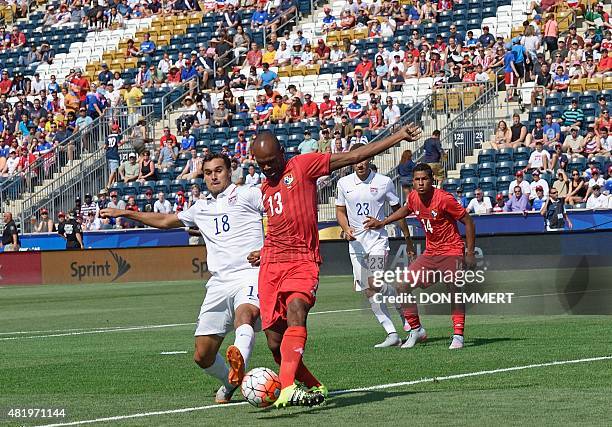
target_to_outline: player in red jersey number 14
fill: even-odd
[[[279,376],[282,389],[279,397],[275,403],[275,407],[296,406],[313,406],[321,403],[327,395],[327,390],[308,369],[302,360],[307,337],[306,321],[308,313],[315,303],[320,263],[317,217],[317,179],[343,167],[356,164],[383,152],[403,140],[416,141],[422,132],[416,125],[409,125],[399,129],[386,138],[345,153],[310,153],[297,156],[287,161],[282,146],[271,132],[261,132],[253,144],[253,153],[266,178],[262,186],[263,205],[268,219],[268,228],[263,248],[250,254],[249,261],[261,264],[258,283],[262,326],[265,331],[269,348],[280,367]],[[297,385],[296,380],[303,385]]]
[[[416,216],[424,230],[426,238],[426,251],[409,265],[409,278],[413,278],[412,283],[402,283],[398,285],[398,293],[408,293],[418,287],[427,288],[439,277],[454,276],[464,265],[468,268],[475,267],[475,226],[473,220],[451,194],[433,186],[433,172],[429,165],[420,162],[413,170],[413,182],[414,190],[408,196],[406,204],[382,221],[369,217],[364,223],[366,228],[377,229],[412,214]],[[411,327],[409,338],[403,343],[402,348],[413,348],[417,342],[423,342],[427,337],[425,330],[421,325],[416,304],[407,303],[403,305],[405,319]],[[464,343],[463,335],[465,322],[465,304],[452,302],[451,313],[453,325],[453,335],[449,349],[462,348]],[[467,249],[459,232],[457,222],[464,223]],[[453,293],[457,291],[455,283],[449,283],[449,292]]]

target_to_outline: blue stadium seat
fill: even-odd
[[[163,180],[158,180],[155,185],[155,192],[157,193],[161,191],[165,192],[163,193],[168,193],[170,189],[170,181],[166,179],[161,179]]]
[[[477,175],[477,165],[473,164],[463,164],[460,170],[460,175],[461,179],[467,178],[470,177],[476,177]]]
[[[605,98],[608,103],[612,102],[612,90],[604,90],[599,94]]]
[[[123,182],[118,182],[114,184],[113,185],[109,190],[109,194],[114,191],[116,191],[119,197],[123,196],[123,189],[125,185]]]
[[[584,114],[585,118],[598,116],[598,113],[599,107],[597,103],[586,103],[586,104],[580,106]]]
[[[479,187],[484,191],[495,191],[496,189],[497,178],[493,176],[488,176],[480,179],[479,183]]]
[[[562,105],[563,101],[563,97],[561,93],[557,92],[554,92],[547,96],[546,101],[546,106],[549,107],[555,105]]]
[[[443,189],[446,191],[451,192],[455,192],[457,188],[461,184],[461,180],[457,179],[452,179],[452,178],[444,181],[443,185]]]
[[[511,148],[503,148],[499,150],[498,150],[496,154],[495,159],[496,162],[513,161],[514,157],[514,150]]]
[[[587,162],[592,164],[601,171],[605,171],[606,170],[607,160],[605,156],[594,156]]]
[[[491,162],[495,161],[496,155],[496,150],[492,149],[484,149],[479,152],[478,157],[478,162],[479,164],[487,162]]]
[[[554,120],[560,119],[563,113],[563,112],[567,107],[564,105],[561,105],[557,106],[553,106],[549,107],[547,113],[550,113],[553,117]]]
[[[520,160],[516,161],[515,159],[514,166],[514,173],[515,173],[526,168],[528,164],[528,160]]]
[[[584,104],[592,104],[597,102],[597,98],[600,92],[591,90],[583,93],[579,94],[578,98],[580,107],[583,108]]]
[[[278,124],[275,129],[275,133],[277,136],[283,135],[288,136],[289,134],[289,124]]]
[[[532,109],[529,113],[529,121],[533,123],[536,119],[540,119],[544,120],[545,111],[546,111],[544,107],[537,106],[532,108]]]
[[[179,191],[180,190],[185,191],[187,184],[187,180],[181,179],[175,179],[177,180],[172,180],[170,183],[170,192],[175,193]]]
[[[125,195],[135,195],[139,193],[140,186],[140,182],[130,182],[125,185],[123,193]]]
[[[517,147],[514,151],[514,155],[513,157],[515,161],[520,161],[524,160],[526,161],[530,158],[531,150],[527,147]]]
[[[213,139],[217,140],[218,139],[227,139],[229,136],[229,128],[225,127],[213,127],[212,138]]]
[[[568,162],[567,170],[569,171],[578,170],[581,174],[586,168],[586,163],[587,163],[585,158],[581,157],[580,158],[574,157],[575,158],[571,158],[569,164]]]
[[[141,192],[139,193],[144,193],[148,190],[154,191],[156,183],[155,182],[150,180],[151,181],[146,181],[141,185],[139,191]]]
[[[173,174],[172,170],[169,168],[164,168],[162,169],[158,169],[157,168],[156,173],[158,180],[170,180]]]
[[[496,175],[500,176],[503,175],[512,175],[514,172],[514,162],[510,161],[501,161],[496,164]]]
[[[477,177],[467,177],[462,180],[462,185],[464,193],[471,192],[472,192],[478,187],[479,183],[479,178]]]
[[[491,162],[484,162],[478,166],[478,176],[482,178],[485,177],[489,177],[494,175],[495,173],[495,163]]]
[[[502,193],[505,191],[507,195],[507,190],[511,182],[515,179],[515,175],[505,175],[503,176],[499,176],[497,179],[496,183],[497,191]]]
[[[296,122],[298,123],[294,123],[290,124],[288,133],[290,135],[288,136],[302,135],[302,138],[305,129],[305,125],[300,122]]]

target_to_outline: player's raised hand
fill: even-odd
[[[105,208],[100,211],[100,216],[103,218],[115,218],[119,217],[123,215],[123,211],[121,209],[111,208]]]
[[[409,124],[401,127],[396,131],[404,140],[411,141],[416,141],[420,138],[422,131],[420,127],[413,123],[409,123]]]
[[[382,221],[378,220],[377,219],[370,216],[367,216],[367,218],[363,223],[366,229],[378,229],[383,227],[384,225]]]
[[[259,266],[260,264],[260,252],[259,250],[257,251],[252,251],[247,257],[247,261],[253,266]]]
[[[351,227],[350,226],[347,230],[343,230],[342,233],[344,237],[344,239],[348,241],[353,241],[357,239],[354,236],[354,229]]]

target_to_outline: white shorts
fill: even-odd
[[[363,291],[369,288],[368,279],[373,276],[375,271],[384,271],[386,264],[389,251],[387,239],[379,239],[370,247],[368,252],[353,250],[349,253],[352,265],[355,287],[355,291]],[[352,247],[356,249],[354,244]]]
[[[245,273],[244,277],[239,280],[235,280],[231,282],[224,283],[212,277],[208,282],[206,294],[196,324],[195,336],[214,335],[224,336],[234,329],[235,310],[242,304],[250,304],[259,308],[258,287],[258,269],[254,269],[253,272]],[[255,330],[258,331],[261,329],[259,318]]]

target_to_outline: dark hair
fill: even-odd
[[[425,172],[432,181],[433,179],[433,172],[430,166],[426,163],[419,163],[414,167],[413,172],[413,177],[415,172]],[[433,132],[437,132],[439,131],[435,131]]]
[[[229,157],[224,154],[220,153],[211,153],[204,156],[203,161],[203,165],[215,159],[222,159],[227,170],[231,170],[231,161]]]
[[[432,135],[435,136],[440,136],[440,131],[436,129],[436,130],[433,131]]]

